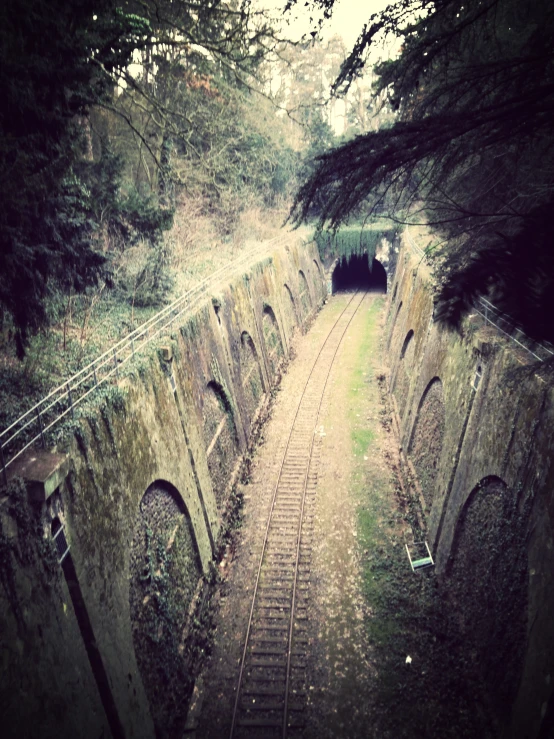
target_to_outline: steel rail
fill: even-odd
[[[108,349],[98,357],[76,373],[66,380],[18,418],[9,426],[0,433],[0,438],[9,431],[19,422],[35,411],[40,405],[66,389],[68,382],[72,383],[89,369],[112,360],[113,352],[125,347],[134,339],[142,337],[146,331],[149,331],[151,326],[159,322],[197,292],[203,294],[214,281],[214,278],[218,278],[231,269],[248,259],[259,251],[260,246],[240,256],[236,261],[222,267],[196,285],[135,329],[129,334]],[[172,316],[170,320],[174,320],[176,316]],[[269,241],[265,248],[271,245]]]
[[[285,448],[279,465],[279,469],[270,504],[258,566],[255,579],[251,605],[249,612],[244,644],[236,689],[229,739],[233,739],[236,730],[245,668],[253,625],[256,605],[265,557],[267,551],[273,516],[276,508],[276,501],[295,428],[305,397],[318,362],[337,325],[351,305],[358,293],[356,292],[336,320],[320,348],[311,368],[300,397],[290,428]],[[281,737],[286,739],[288,716],[288,699],[290,684],[292,645],[301,541],[301,534],[304,517],[306,494],[314,441],[314,434],[312,431],[308,462],[303,479],[301,505],[298,525],[296,533],[296,545],[290,617],[287,635],[287,659],[285,677],[283,716],[281,727]],[[334,360],[347,329],[365,297],[365,292],[344,329],[331,360],[317,409],[314,431],[317,424],[323,396]]]
[[[219,268],[135,329],[49,393],[0,432],[0,463],[2,467],[5,481],[7,481],[7,468],[30,447],[40,440],[45,444],[44,435],[71,412],[103,383],[119,374],[119,369],[155,339],[176,320],[199,305],[209,290],[214,288],[219,280],[250,264],[255,257],[269,256],[274,250],[289,243],[294,234],[288,233],[247,250],[235,260]],[[39,431],[6,459],[3,452],[19,438],[29,427],[38,423]],[[62,402],[68,403],[69,406],[57,414],[54,419],[48,420],[47,416]],[[87,387],[81,392],[86,384],[92,382],[92,387]],[[112,369],[105,371],[110,364]]]
[[[290,679],[294,618],[296,597],[298,576],[298,567],[300,556],[301,534],[302,524],[304,519],[305,501],[305,493],[302,500],[297,539],[297,545],[292,597],[291,614],[289,633],[289,646],[287,656],[285,701],[283,717],[283,722],[282,739],[286,739],[288,720],[288,706],[289,692],[288,688]],[[319,419],[321,409],[331,370],[345,334],[353,319],[368,293],[364,293],[361,300],[356,309],[350,318],[338,342],[330,362],[321,393],[316,413],[316,418],[314,426],[314,431]],[[306,467],[304,486],[304,491],[306,491],[312,458],[315,438],[315,434],[312,432],[309,454],[309,461]]]

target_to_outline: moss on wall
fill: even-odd
[[[441,380],[436,378],[428,385],[420,402],[408,451],[409,456],[414,466],[427,508],[431,509],[435,494],[436,482],[443,446],[445,427],[445,407]]]
[[[448,580],[443,587],[449,601],[450,617],[456,621],[460,635],[465,645],[465,656],[484,684],[497,724],[502,727],[510,715],[521,677],[526,647],[527,586],[528,576],[525,536],[529,510],[518,510],[517,497],[499,478],[490,477],[482,480],[472,492],[460,516],[448,568]]]
[[[38,730],[44,739],[66,736],[98,737],[109,732],[96,685],[90,669],[67,587],[57,560],[56,548],[50,534],[51,508],[54,503],[58,514],[62,511],[59,496],[53,496],[48,508],[29,503],[25,484],[17,478],[10,483],[0,509],[0,631],[2,641],[0,679],[0,692],[2,696],[2,735],[11,739],[35,739]],[[87,722],[83,722],[83,715],[87,715]]]
[[[195,620],[205,618],[209,596],[192,599],[192,593],[208,593],[216,540],[226,525],[222,518],[231,489],[228,478],[246,447],[255,417],[267,389],[276,381],[290,348],[290,326],[283,318],[283,284],[291,284],[302,268],[309,285],[323,288],[315,263],[316,247],[298,242],[257,263],[216,292],[216,304],[210,299],[159,342],[171,351],[145,356],[111,387],[107,385],[56,434],[56,443],[69,454],[69,474],[56,495],[69,539],[74,576],[95,642],[88,645],[99,655],[104,669],[105,684],[125,736],[144,739],[180,731],[187,708],[187,702],[204,645]],[[2,729],[15,736],[35,737],[37,725],[41,736],[108,736],[109,730],[92,671],[60,568],[52,557],[50,531],[42,526],[49,507],[33,508],[14,487],[1,509],[0,554],[2,561],[2,676],[6,716]],[[212,479],[207,452],[209,443],[204,432],[203,410],[210,381],[224,389],[233,418],[233,448],[219,483]],[[280,361],[268,360],[275,346],[266,343],[261,322],[265,303],[273,306]],[[157,491],[152,499],[144,497],[147,490]],[[252,341],[241,342],[245,331]]]
[[[190,607],[201,575],[200,561],[189,516],[178,493],[168,485],[156,482],[151,485],[143,496],[135,521],[130,564],[130,613],[134,648],[141,677],[148,698],[157,736],[177,736],[183,733],[189,699],[194,685],[194,669],[190,662],[191,654],[185,649]]]
[[[433,323],[433,284],[428,269],[405,243],[399,259],[390,299],[386,326],[392,391],[397,413],[396,427],[402,449],[412,456],[419,488],[428,504],[423,524],[435,553],[438,586],[449,607],[451,626],[467,644],[467,671],[482,682],[482,693],[494,719],[494,736],[535,738],[546,729],[544,723],[554,684],[554,508],[553,477],[554,441],[550,432],[554,419],[554,379],[489,326],[482,325],[477,316],[469,317],[458,334]],[[425,391],[436,377],[441,383],[443,400],[426,404]],[[403,344],[409,331],[413,331],[411,369],[404,363]]]

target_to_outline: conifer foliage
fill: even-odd
[[[96,280],[104,262],[104,256],[94,245],[94,210],[87,182],[76,172],[76,165],[83,157],[82,118],[92,103],[106,99],[111,93],[110,71],[128,63],[134,49],[146,35],[147,27],[139,18],[116,9],[111,0],[14,0],[1,6],[0,16],[0,200],[0,310],[10,313],[16,329],[16,341],[21,354],[28,334],[47,321],[45,299],[58,287],[72,287],[79,291]]]
[[[126,248],[139,238],[160,255],[163,232],[172,225],[174,184],[188,186],[190,164],[200,162],[206,172],[203,181],[214,201],[228,187],[241,185],[248,176],[248,163],[267,152],[258,171],[269,189],[283,156],[275,157],[269,137],[228,136],[221,126],[231,104],[255,76],[256,67],[272,47],[273,32],[262,13],[253,10],[247,0],[10,0],[0,10],[0,329],[8,323],[21,357],[31,334],[48,324],[59,296],[83,291],[100,281],[110,284],[112,250]],[[182,177],[171,164],[174,153],[186,160]],[[216,151],[224,164],[213,160]]]
[[[441,281],[439,314],[455,325],[472,299],[479,294],[487,294],[533,337],[554,339],[554,257],[551,215],[554,211],[554,10],[550,4],[523,0],[399,0],[368,20],[334,84],[337,90],[346,88],[365,66],[369,46],[385,31],[395,33],[402,43],[397,57],[378,65],[378,87],[398,111],[398,119],[390,128],[364,134],[319,157],[316,169],[298,193],[292,216],[299,222],[310,212],[312,202],[323,203],[321,221],[336,226],[358,210],[385,209],[391,217],[401,221],[431,223],[444,247],[438,250],[437,270]],[[317,0],[314,4],[331,13],[333,0]]]

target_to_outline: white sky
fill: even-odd
[[[336,0],[331,19],[325,22],[322,34],[325,40],[336,34],[343,38],[348,51],[352,48],[361,30],[372,14],[381,10],[390,4],[391,0]],[[261,5],[277,12],[277,15],[286,18],[290,18],[290,24],[284,27],[285,35],[290,35],[294,40],[311,31],[314,27],[309,21],[310,13],[304,6],[304,0],[298,0],[297,6],[285,16],[283,10],[287,0],[259,0]],[[382,55],[377,48],[374,55],[380,56]]]

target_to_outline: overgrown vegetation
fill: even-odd
[[[186,512],[171,490],[153,485],[145,493],[135,520],[131,556],[131,572],[129,594],[134,648],[157,734],[175,735],[182,731],[186,719],[187,703],[193,688],[193,658],[197,656],[190,642],[187,650],[183,636],[190,629],[188,614],[194,607],[194,599],[202,572],[191,523]]]
[[[1,10],[0,25],[2,112],[0,116],[0,191],[2,198],[0,268],[0,321],[6,337],[14,342],[21,358],[33,334],[68,315],[72,295],[119,288],[133,305],[160,304],[168,290],[169,251],[163,234],[171,227],[176,201],[184,194],[202,200],[203,212],[215,216],[221,233],[231,232],[245,203],[274,204],[285,194],[293,178],[296,156],[262,96],[249,92],[254,86],[261,90],[260,66],[279,41],[265,14],[252,9],[249,2],[126,2],[75,0],[17,0]]]
[[[385,221],[376,221],[368,224],[343,226],[337,230],[328,230],[324,229],[316,230],[314,237],[317,244],[321,260],[323,261],[331,257],[348,258],[353,255],[360,255],[367,254],[370,264],[374,257],[379,242],[384,238],[393,239],[397,229],[391,227],[390,223]]]
[[[475,295],[486,294],[533,338],[553,339],[554,254],[551,244],[551,215],[553,204],[554,15],[549,4],[514,0],[398,0],[369,18],[335,82],[335,89],[347,89],[358,77],[368,61],[369,48],[387,33],[398,38],[398,55],[377,65],[377,89],[398,112],[394,125],[363,134],[322,155],[296,197],[294,216],[299,221],[311,215],[314,202],[319,205],[321,222],[336,226],[361,210],[385,211],[393,220],[430,224],[437,232],[438,271],[441,280],[440,315],[455,325]],[[313,0],[309,5],[331,14],[335,0]]]
[[[42,587],[56,590],[59,586],[59,580],[56,576],[58,567],[57,555],[53,539],[44,536],[45,522],[41,511],[29,505],[27,488],[23,480],[17,477],[11,480],[7,489],[8,494],[6,508],[0,521],[0,586],[3,591],[2,597],[8,602],[18,618],[20,624],[25,625],[23,611],[25,606],[17,580],[18,569],[22,567],[31,567],[40,573]]]
[[[363,464],[355,475],[358,493],[357,536],[362,558],[363,592],[368,608],[366,624],[376,674],[372,696],[373,736],[388,739],[424,737],[499,737],[521,675],[522,651],[525,641],[525,559],[522,533],[528,512],[518,512],[514,496],[494,479],[484,481],[470,498],[450,569],[440,581],[432,570],[412,573],[405,547],[426,538],[421,508],[412,482],[400,468],[395,452],[388,455],[390,481],[380,479],[374,468],[369,480]],[[389,399],[383,375],[377,375],[382,407],[378,418],[386,437],[392,434]],[[371,428],[353,429],[352,446],[358,456],[372,453]],[[368,370],[367,357],[372,355],[370,331],[360,346],[361,368]],[[352,376],[352,391],[360,387],[363,380],[360,370]],[[356,405],[356,413],[364,413],[364,405]]]
[[[337,73],[345,52],[340,41],[289,44],[280,39],[276,21],[247,2],[146,2],[18,0],[0,11],[0,89],[4,103],[0,116],[0,193],[4,206],[0,218],[0,428],[4,428],[22,412],[148,318],[163,305],[236,257],[244,245],[276,236],[287,215],[299,172],[309,170],[308,158],[331,147],[336,138],[328,120],[328,91],[323,80]]]

